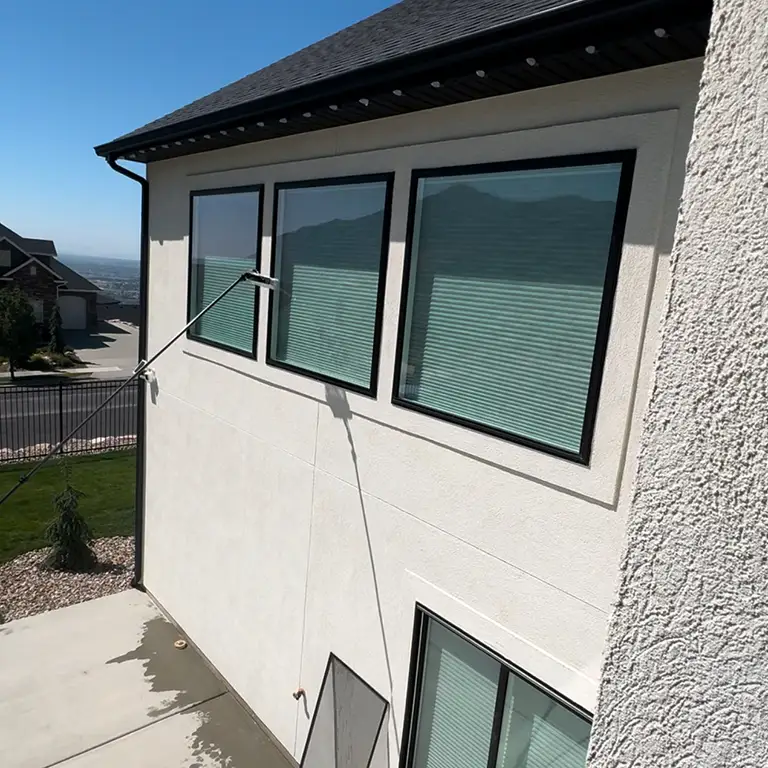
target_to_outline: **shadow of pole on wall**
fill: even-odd
[[[385,631],[378,579],[375,564],[366,508],[361,485],[358,458],[350,426],[353,416],[345,391],[338,387],[325,384],[325,398],[334,418],[340,419],[344,424],[354,468],[356,485],[358,493],[371,570],[376,604],[388,677],[389,688],[390,708],[397,750],[400,749],[398,729],[393,709],[393,698],[394,686],[389,651]]]

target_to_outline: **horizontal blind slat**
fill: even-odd
[[[260,192],[252,189],[245,191],[219,192],[193,196],[193,216],[191,237],[192,259],[190,281],[190,313],[193,317],[206,307],[246,271],[256,268],[260,229]],[[193,336],[246,352],[253,352],[254,312],[256,297],[254,285],[246,282],[238,285],[214,307],[206,312],[191,330]]]
[[[346,206],[347,210],[339,210],[337,218],[278,235],[277,258],[280,291],[275,307],[271,354],[276,360],[310,371],[363,387],[370,385],[382,248],[383,212],[378,211],[353,219],[340,218],[355,208],[355,199],[345,198],[339,187],[335,187],[333,204],[326,202],[330,219],[332,206]],[[319,198],[308,193],[314,192],[322,196],[322,187],[292,199],[281,190],[278,201],[286,218],[296,214],[291,205],[306,206]],[[370,200],[378,200],[383,211],[386,184],[380,183],[367,193]],[[347,193],[353,198],[358,192],[355,185],[348,185]]]
[[[560,195],[558,174],[568,173],[572,189],[579,169],[541,171],[551,179],[538,186],[528,170],[521,176],[505,172],[503,190],[489,173],[495,192],[467,184],[458,177],[420,180],[419,220],[414,230],[407,333],[399,395],[406,400],[575,453],[580,449],[611,239],[621,165],[601,167],[600,196],[591,197],[595,175],[593,167],[584,167],[583,194]],[[544,187],[551,192],[540,199],[525,199]]]

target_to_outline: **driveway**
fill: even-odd
[[[89,363],[95,375],[114,378],[126,378],[135,368],[138,361],[138,328],[123,322],[114,320],[106,321],[101,320],[94,331],[64,331],[66,343],[72,347],[83,361]]]
[[[145,594],[132,590],[0,626],[0,764],[5,768],[47,768],[54,765],[64,768],[174,768],[295,768],[295,763],[276,746],[190,646],[178,651],[173,644],[180,636]]]

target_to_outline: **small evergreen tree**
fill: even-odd
[[[65,459],[63,466],[65,489],[54,498],[55,517],[46,530],[46,537],[51,545],[51,551],[44,562],[44,566],[53,569],[80,572],[91,570],[96,565],[96,557],[90,545],[93,540],[93,536],[87,523],[78,510],[79,500],[84,494],[71,485],[71,468]]]
[[[50,315],[48,325],[49,335],[48,352],[63,354],[65,345],[62,327],[62,320],[58,304],[54,304],[54,308]]]
[[[0,354],[8,359],[11,379],[14,379],[16,367],[26,361],[35,350],[37,345],[37,331],[32,307],[24,294],[17,285],[12,285],[0,291]]]

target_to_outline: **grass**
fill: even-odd
[[[132,535],[134,522],[135,451],[122,451],[108,454],[70,458],[73,486],[85,494],[80,503],[80,510],[88,522],[95,537]],[[52,499],[63,487],[63,476],[58,459],[42,469],[0,507],[0,565],[27,551],[48,546],[43,533],[54,514]],[[8,491],[32,465],[15,465],[0,467],[0,496]]]

